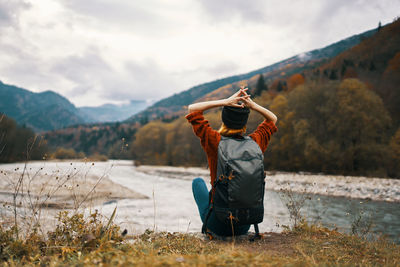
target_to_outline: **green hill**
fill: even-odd
[[[73,104],[66,98],[52,91],[47,91],[40,93],[36,93],[14,86],[5,84],[0,81],[0,112],[1,112],[14,119],[21,125],[25,125],[33,129],[37,132],[47,131],[75,124],[85,123],[85,120],[80,116],[79,112]]]

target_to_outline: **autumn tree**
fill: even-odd
[[[278,131],[272,138],[267,151],[268,155],[264,158],[265,160],[267,170],[268,169],[289,170],[289,169],[296,170],[296,166],[294,166],[296,161],[296,154],[293,149],[295,144],[294,145],[293,119],[294,113],[290,111],[287,98],[281,94],[276,96],[271,104],[270,109],[275,113],[278,118]]]
[[[337,110],[330,126],[335,131],[337,140],[341,148],[341,158],[343,159],[341,168],[352,173],[360,173],[379,171],[381,175],[386,175],[384,168],[386,164],[387,156],[385,144],[388,137],[388,131],[391,121],[389,114],[384,106],[381,98],[372,91],[366,88],[365,84],[356,79],[347,79],[339,84],[337,91],[338,105]]]
[[[394,55],[394,56],[389,62],[383,74],[381,83],[380,84],[380,93],[393,119],[393,123],[395,127],[395,129],[400,126],[400,51]]]
[[[390,118],[380,98],[357,79],[348,79],[341,82],[333,82],[321,84],[306,84],[298,87],[289,93],[287,97],[281,96],[275,98],[270,108],[278,114],[278,133],[273,137],[267,162],[271,168],[292,171],[300,170],[318,172],[350,174],[379,175],[385,176],[388,159],[387,146],[387,130],[390,123]]]
[[[336,69],[332,69],[330,73],[329,78],[331,80],[337,80],[338,78],[337,70]]]
[[[386,176],[388,174],[392,176],[399,172],[391,171],[395,165],[391,159],[400,153],[398,147],[400,133],[396,133],[389,148],[390,127],[391,119],[380,97],[371,90],[367,88],[365,84],[356,79],[347,79],[340,81],[308,82],[297,86],[291,91],[281,93],[274,97],[269,94],[263,94],[253,100],[270,109],[278,116],[278,131],[272,138],[265,156],[266,169],[271,169],[291,171],[305,171],[352,175]],[[185,118],[182,117],[169,123],[154,121],[141,128],[136,134],[132,149],[135,159],[147,164],[190,165],[205,166],[206,158],[198,139],[194,134],[190,125]],[[205,117],[214,129],[218,129],[221,123],[221,109],[215,109],[205,112]],[[263,119],[261,115],[251,111],[247,126],[248,133],[252,132]]]
[[[130,159],[132,158],[132,154],[130,152],[129,143],[127,143],[125,138],[121,138],[121,140],[119,140],[112,145],[110,147],[107,154],[107,157],[111,159]]]
[[[183,166],[187,165],[206,166],[206,159],[197,137],[193,133],[192,128],[185,118],[182,117],[170,123],[165,123],[158,121],[152,121],[137,131],[131,147],[131,152],[134,159],[145,164],[166,165]]]
[[[390,142],[390,146],[392,158],[391,166],[389,175],[390,174],[393,178],[394,177],[400,178],[400,127],[395,133]]]
[[[12,119],[0,113],[0,162],[11,162],[29,160],[39,160],[46,156],[47,151],[48,153],[47,142],[40,136],[34,134],[33,130],[24,126],[20,126]]]
[[[135,139],[132,144],[131,148],[131,152],[134,159],[139,161],[145,164],[152,164],[165,165],[167,164],[166,151],[166,147],[165,138],[167,133],[166,124],[158,121],[152,121],[141,128],[135,135]]]
[[[298,86],[302,84],[304,84],[305,80],[303,75],[298,73],[296,74],[294,74],[290,77],[289,78],[287,82],[287,86],[289,91],[292,90]]]
[[[271,87],[271,89],[279,92],[283,91],[287,89],[287,83],[284,81],[277,79],[273,81],[270,87]]]
[[[261,95],[263,91],[267,91],[268,89],[268,87],[265,82],[264,78],[262,74],[260,74],[258,79],[257,82],[256,87],[253,93],[253,96],[259,96]]]

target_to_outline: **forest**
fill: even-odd
[[[400,178],[400,19],[386,26],[378,28],[375,34],[329,60],[311,68],[300,65],[296,69],[290,63],[275,71],[254,76],[247,80],[223,86],[197,99],[196,102],[225,98],[237,91],[240,84],[246,84],[255,102],[272,110],[278,117],[278,131],[272,138],[265,155],[265,166],[267,170],[306,172],[349,175],[358,175]],[[153,121],[140,128],[136,133],[132,141],[131,150],[133,158],[143,164],[206,166],[206,158],[199,141],[193,133],[190,125],[183,116],[188,112],[184,106],[175,120]],[[204,113],[206,118],[214,129],[218,129],[220,125],[220,109]],[[249,134],[264,120],[252,111],[247,127]]]
[[[41,160],[46,158],[48,150],[47,142],[40,136],[35,134],[32,129],[27,127],[18,125],[14,120],[0,113],[0,162],[6,162],[4,163],[12,162],[30,160]]]
[[[381,98],[358,79],[351,78],[340,81],[331,81],[320,84],[313,82],[306,82],[298,86],[293,90],[278,94],[266,90],[254,99],[257,103],[270,109],[278,116],[278,131],[272,138],[265,155],[265,165],[268,170],[318,172],[333,174],[377,176],[378,177],[398,177],[400,161],[400,128],[393,132],[391,116],[385,107]],[[188,165],[205,166],[206,159],[199,142],[193,133],[190,124],[183,117],[169,123],[155,121],[148,123],[137,132],[131,148],[134,158],[144,164],[179,165]],[[207,112],[205,116],[214,129],[218,129],[220,121],[220,110]],[[263,119],[252,111],[248,123],[248,133],[252,132]]]

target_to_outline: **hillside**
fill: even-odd
[[[25,125],[33,129],[37,132],[47,131],[75,124],[86,123],[74,105],[64,97],[52,91],[47,91],[39,93],[35,93],[15,86],[5,84],[0,81],[0,112],[16,120],[18,124]]]
[[[358,44],[329,59],[300,63],[295,60],[279,69],[241,81],[248,85],[255,101],[275,113],[278,118],[278,131],[271,139],[264,162],[269,170],[288,171],[303,171],[329,174],[358,175],[400,178],[400,91],[398,86],[400,82],[400,19],[381,28],[371,36],[364,39]],[[151,164],[185,166],[204,166],[206,162],[201,148],[192,130],[183,116],[187,111],[182,109],[172,115],[167,113],[168,109],[164,107],[166,113],[161,121],[152,121],[137,131],[132,146],[135,160],[139,160],[144,164]],[[195,101],[202,101],[227,97],[239,88],[237,82],[218,88]],[[216,109],[206,114],[206,118],[215,129],[220,126],[220,115]],[[257,114],[251,114],[247,126],[247,132],[252,132],[263,119]]]
[[[54,150],[59,147],[71,148],[78,152],[83,152],[87,155],[92,155],[97,153],[106,155],[110,158],[119,158],[121,159],[132,158],[129,151],[131,142],[137,129],[139,128],[139,124],[131,124],[115,122],[116,123],[97,123],[82,125],[76,125],[44,133],[44,137],[47,141],[51,149]]]
[[[41,160],[47,151],[47,146],[42,137],[37,137],[33,131],[29,128],[22,126],[18,125],[15,120],[12,119],[1,113],[0,114],[0,163],[8,162],[23,161],[27,159],[37,160]]]
[[[39,93],[35,93],[19,87],[5,84],[0,81],[0,112],[16,120],[17,123],[31,128],[36,132],[41,132],[55,130],[67,127],[73,125],[79,125],[87,123],[100,123],[122,121],[142,110],[148,106],[147,101],[138,101],[132,100],[127,104],[119,105],[109,104],[105,104],[101,106],[93,107],[76,107],[66,98],[52,91],[47,91]]]
[[[321,66],[320,73],[324,73],[331,78],[337,79],[352,78],[357,78],[365,82],[369,88],[375,91],[382,99],[393,118],[393,123],[398,126],[400,125],[400,91],[399,87],[400,81],[400,19],[392,23],[381,28],[372,38],[368,38],[359,44],[345,51],[327,63]]]
[[[267,79],[272,80],[282,77],[286,77],[291,74],[300,72],[307,69],[312,69],[359,43],[363,40],[373,35],[377,29],[373,29],[360,34],[356,35],[350,37],[320,49],[316,49],[305,53],[300,54],[276,63],[244,74],[232,76],[203,84],[193,87],[187,90],[156,102],[154,105],[128,119],[127,122],[139,122],[144,123],[156,119],[164,119],[169,120],[172,118],[177,117],[174,113],[181,110],[183,106],[188,105],[216,90],[225,86],[249,79],[260,74],[268,74]]]
[[[188,111],[183,107],[191,102],[223,98],[228,96],[237,89],[240,82],[246,83],[258,103],[271,109],[279,116],[278,125],[279,131],[272,139],[265,162],[269,170],[302,171],[332,173],[336,174],[399,177],[400,173],[400,139],[399,120],[389,106],[400,98],[383,98],[379,93],[380,88],[392,88],[388,92],[395,95],[397,77],[399,77],[397,60],[400,46],[387,45],[380,49],[374,48],[374,44],[389,42],[395,44],[398,40],[399,20],[378,30],[373,30],[327,47],[297,56],[245,75],[250,78],[242,80],[237,76],[204,84],[158,102],[144,111],[119,124],[101,124],[71,127],[45,134],[50,146],[65,146],[90,154],[96,152],[118,157],[123,142],[130,146],[123,152],[124,158],[131,157],[145,164],[204,166],[206,161],[199,143],[183,116]],[[366,55],[375,58],[387,58],[383,63],[370,61],[367,70],[362,60]],[[248,132],[254,130],[261,118],[252,114],[248,124]],[[218,127],[219,117],[217,113],[208,113],[207,118],[213,127]],[[338,67],[348,63],[352,56],[354,66],[342,72]],[[261,83],[264,91],[258,92],[261,76],[257,72],[266,70]],[[238,81],[220,86],[230,79]],[[341,114],[347,120],[339,120],[337,114]],[[336,55],[327,59],[327,54]],[[221,87],[211,89],[212,85]],[[349,46],[348,50],[343,50],[345,46]],[[350,47],[350,43],[357,43]]]

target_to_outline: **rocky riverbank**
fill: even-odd
[[[113,182],[109,177],[109,173],[113,166],[110,164],[100,167],[95,162],[65,161],[57,161],[55,162],[30,162],[25,165],[24,163],[0,164],[0,211],[3,224],[13,223],[14,205],[15,204],[18,216],[21,220],[29,223],[33,219],[40,221],[42,225],[49,226],[48,220],[54,220],[59,210],[82,211],[88,208],[124,199],[145,199],[149,197],[132,190],[120,184]]]
[[[374,178],[347,176],[342,176],[319,174],[293,173],[275,172],[267,172],[266,182],[266,189],[275,191],[286,190],[292,190],[293,192],[306,193],[352,198],[367,199],[379,201],[400,202],[400,179]],[[209,181],[209,171],[204,168],[191,167],[187,168],[181,167],[159,166],[140,166],[135,169],[144,173],[163,177],[190,180],[196,177],[202,177]]]

